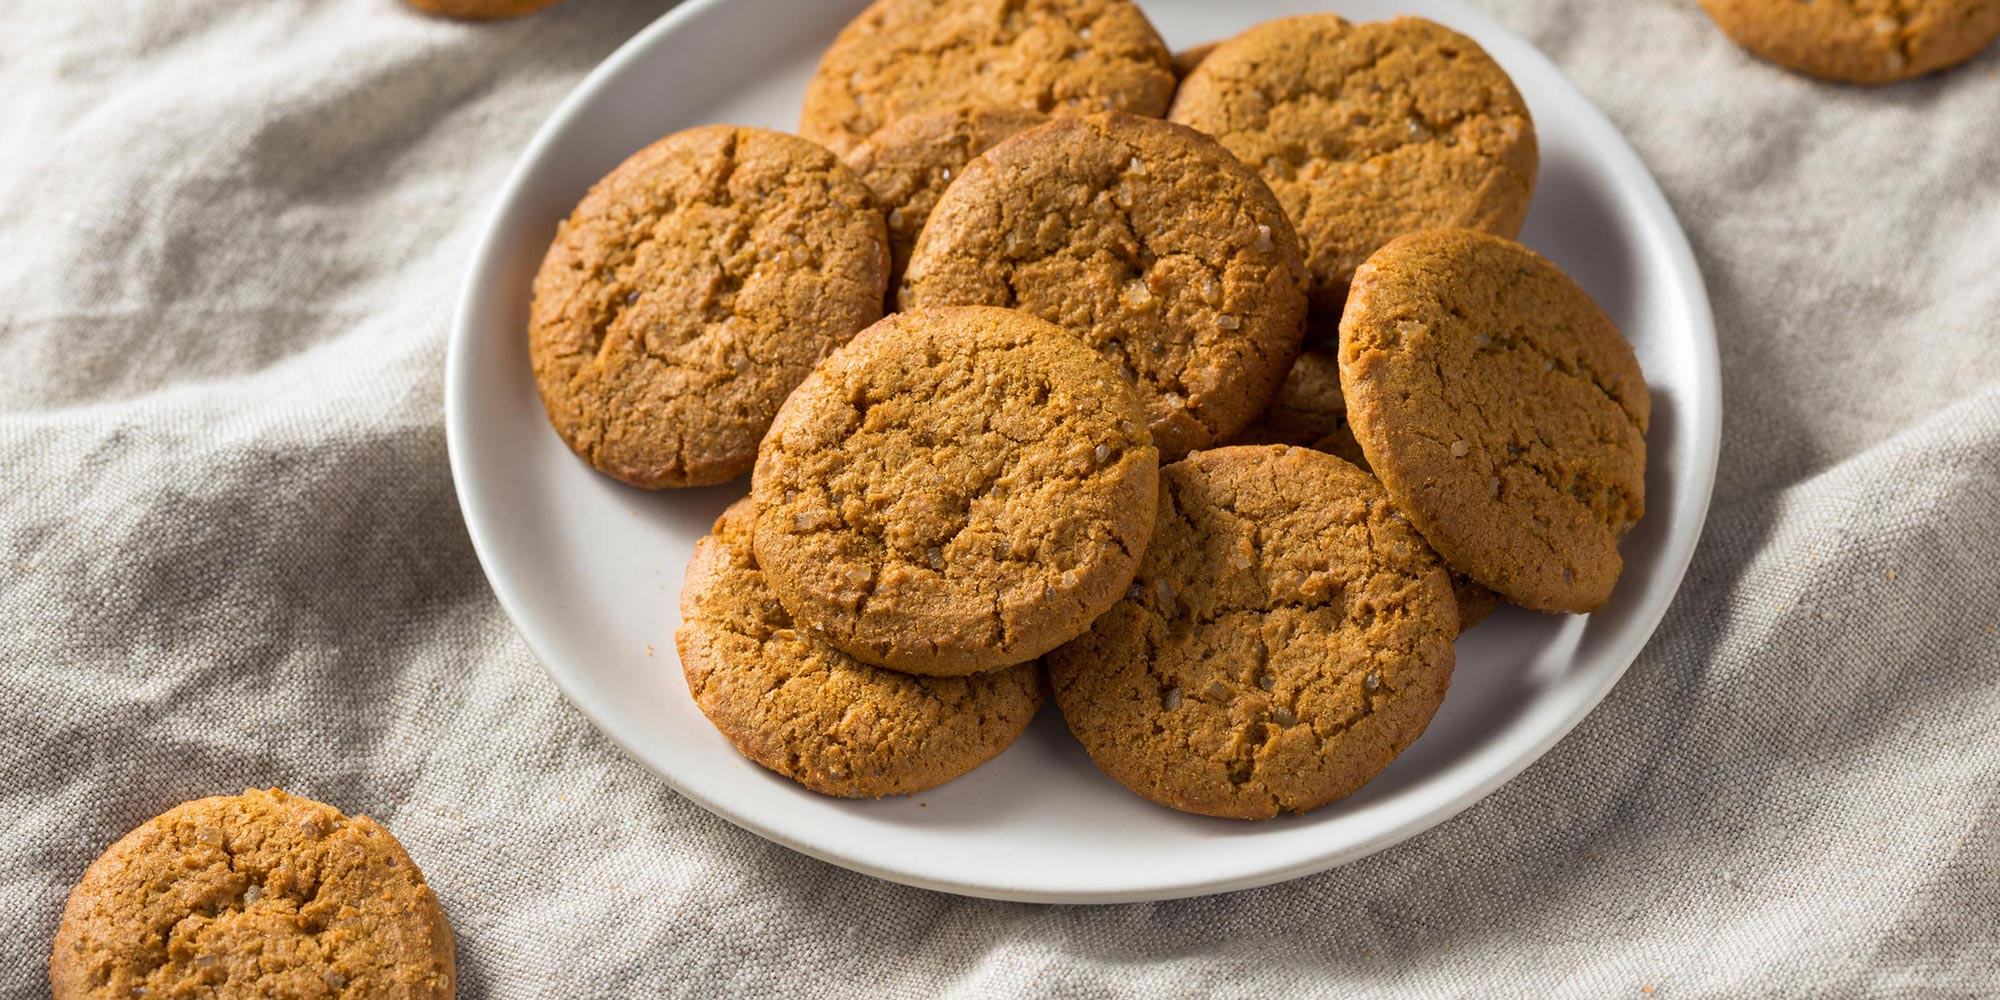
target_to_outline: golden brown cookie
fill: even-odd
[[[821,794],[844,797],[876,797],[913,792],[940,785],[974,769],[1006,749],[1030,723],[1044,698],[1041,665],[1032,662],[965,677],[919,677],[862,663],[799,628],[768,587],[752,552],[753,505],[747,498],[729,507],[696,547],[681,595],[683,622],[675,637],[690,691],[705,715],[746,757]]]
[[[568,445],[599,470],[641,488],[683,487],[725,482],[750,470],[759,441],[782,400],[823,356],[881,315],[888,267],[885,226],[864,183],[828,151],[798,137],[747,127],[716,125],[679,132],[641,150],[596,184],[559,229],[535,280],[528,335],[533,369],[550,422]]]
[[[1538,163],[1534,129],[1527,107],[1504,71],[1472,40],[1427,20],[1412,17],[1355,25],[1329,13],[1269,21],[1223,43],[1182,82],[1169,118],[1213,135],[1244,162],[1259,168],[1293,220],[1305,245],[1314,307],[1337,314],[1354,270],[1374,250],[1401,233],[1437,226],[1473,228],[1511,237],[1518,232],[1528,210]]]
[[[1209,54],[1219,45],[1220,41],[1211,41],[1172,53],[1171,64],[1177,79],[1184,79]]]
[[[1265,184],[1212,139],[1183,127],[1117,112],[1056,120],[999,144],[971,163],[940,200],[918,241],[899,297],[904,308],[966,304],[1013,306],[1062,325],[1098,349],[1139,391],[1156,442],[1166,460],[1230,439],[1260,413],[1273,396],[1298,349],[1305,310],[1301,252],[1289,222]]]
[[[1049,115],[1083,114],[1112,108],[1155,117],[1164,113],[1176,86],[1166,47],[1138,7],[1127,0],[1036,0],[1032,3],[974,0],[877,0],[841,32],[824,56],[806,92],[799,133],[844,154],[884,126],[912,114],[969,105],[1021,109]]]
[[[241,795],[207,798],[179,805],[135,828],[94,862],[71,893],[54,944],[50,969],[53,1000],[130,1000],[134,997],[385,998],[451,998],[456,984],[452,932],[433,892],[397,840],[373,820],[275,790],[249,789]]]
[[[1046,657],[1056,698],[1073,733],[1104,772],[1147,799],[1181,810],[1231,818],[1268,818],[1282,811],[1302,812],[1344,797],[1372,778],[1423,732],[1445,694],[1452,672],[1457,615],[1443,565],[1368,474],[1326,454],[1283,446],[1243,446],[1205,451],[1162,469],[1159,524],[1128,596],[1095,621],[1089,632]]]
[[[1728,36],[1750,51],[1788,69],[1829,80],[1863,84],[1881,84],[1917,77],[1969,60],[2000,36],[2000,0],[1702,0],[1702,5]]]
[[[1450,565],[1514,602],[1536,610],[1589,612],[1606,601],[1622,568],[1617,541],[1644,512],[1645,434],[1650,398],[1633,350],[1588,293],[1546,259],[1510,240],[1465,230],[1434,230],[1401,237],[1377,252],[1358,272],[1341,327],[1340,369],[1354,434],[1388,492]]]
[[[756,558],[785,609],[833,645],[866,662],[919,674],[950,677],[1025,662],[1081,632],[1129,583],[1152,527],[1159,462],[1135,397],[1103,360],[1075,338],[1022,312],[990,308],[955,308],[892,314],[831,356],[784,404],[759,455],[752,486],[757,508]]]
[[[528,14],[553,5],[560,0],[406,0],[411,6],[430,14],[466,19],[502,19]]]
[[[1028,110],[966,107],[907,116],[887,125],[847,155],[846,162],[872,190],[885,216],[892,259],[889,284],[893,290],[899,283],[919,233],[944,190],[973,158],[1001,141],[1044,122],[1047,116]]]

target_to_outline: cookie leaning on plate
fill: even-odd
[[[696,547],[681,593],[682,625],[675,638],[690,691],[705,715],[746,757],[823,795],[873,797],[919,791],[956,778],[1001,752],[1021,734],[1043,702],[1043,683],[1040,664],[1028,663],[961,678],[924,678],[865,664],[800,630],[769,589],[752,551],[753,508],[747,497],[729,507]]]
[[[1369,475],[1332,456],[1287,446],[1240,446],[1205,451],[1163,469],[1159,524],[1128,597],[1095,621],[1089,632],[1046,657],[1057,701],[1070,728],[1101,769],[1136,793],[1171,808],[1236,819],[1310,810],[1350,794],[1372,778],[1423,732],[1451,681],[1457,614],[1443,565]]]
[[[1649,393],[1632,348],[1589,294],[1547,260],[1513,241],[1465,230],[1433,230],[1399,238],[1380,250],[1358,271],[1340,331],[1340,370],[1354,434],[1389,494],[1451,566],[1515,603],[1541,611],[1590,612],[1606,601],[1623,567],[1617,542],[1644,513],[1645,434],[1650,414]]]
[[[1298,350],[1305,313],[1303,258],[1289,221],[1263,181],[1209,137],[1182,126],[1116,112],[1055,120],[1000,143],[972,162],[943,195],[919,239],[898,299],[905,308],[971,304],[1014,307],[1056,323],[1085,339],[1137,387],[1161,455],[1168,460],[1225,441],[1246,426],[1272,398]]]
[[[531,363],[548,417],[564,441],[594,467],[630,484],[653,489],[723,483],[751,469],[758,443],[782,401],[822,357],[881,315],[889,263],[884,222],[866,186],[828,151],[798,137],[754,128],[718,125],[683,131],[645,147],[596,184],[559,229],[535,279],[529,333]]]
[[[892,292],[900,280],[920,231],[943,192],[972,159],[999,142],[1046,121],[1046,116],[1027,110],[965,107],[912,115],[885,126],[848,154],[845,160],[875,194],[886,220],[892,257],[890,279]]]
[[[1111,109],[1156,117],[1164,113],[1176,86],[1166,47],[1138,7],[1127,0],[1039,0],[1033,3],[969,2],[960,0],[877,0],[844,28],[823,57],[806,91],[799,133],[844,154],[884,126],[913,114],[968,105],[1019,109],[1053,115],[1082,114]]]
[[[1337,315],[1353,271],[1374,250],[1401,233],[1440,225],[1473,228],[1511,237],[1520,231],[1532,194],[1539,155],[1527,106],[1503,70],[1473,40],[1427,20],[1409,17],[1356,25],[1330,13],[1268,21],[1220,44],[1184,79],[1168,117],[1212,135],[1244,162],[1259,169],[1290,215],[1305,246],[1314,308]]]
[[[1877,84],[1913,78],[1969,60],[2000,36],[2000,0],[1860,0],[1856,2],[1803,2],[1799,0],[1702,0],[1702,6],[1729,37],[1750,51],[1788,69],[1839,82]]]
[[[139,996],[378,997],[399,1000],[445,1000],[455,992],[455,963],[451,930],[432,890],[393,835],[372,820],[278,791],[250,789],[239,796],[210,797],[177,806],[139,826],[103,852],[71,893],[54,944],[50,970],[54,1000],[127,1000]]]
[[[755,556],[769,585],[790,614],[835,647],[871,664],[933,676],[961,675],[1025,662],[1081,632],[1128,585],[1152,528],[1159,462],[1135,396],[1096,353],[1057,327],[1012,310],[969,307],[898,313],[871,327],[825,361],[786,401],[760,451],[751,489],[756,503]]]

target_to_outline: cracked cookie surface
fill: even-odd
[[[757,510],[755,552],[766,579],[786,609],[826,641],[865,662],[934,677],[960,675],[1025,662],[1074,636],[1124,592],[1150,535],[1157,494],[1158,458],[1134,394],[1096,353],[1065,332],[1022,312],[962,306],[895,314],[874,325],[826,360],[785,402],[760,452],[751,487]]]
[[[51,978],[54,1000],[196,996],[226,998],[450,998],[456,985],[452,934],[434,894],[393,835],[366,816],[346,817],[330,806],[273,790],[252,790],[184,803],[142,824],[108,849],[92,864],[70,896],[52,951]]]
[[[746,757],[821,794],[845,797],[876,797],[913,792],[940,785],[971,770],[1005,750],[1030,723],[1044,697],[1040,664],[1031,662],[965,677],[919,677],[862,663],[801,629],[776,599],[757,564],[752,545],[754,510],[748,498],[731,505],[696,547],[681,595],[683,623],[675,638],[691,694],[706,716]]]
[[[972,162],[942,197],[918,241],[899,296],[903,307],[974,304],[1015,307],[1051,321],[1082,337],[1136,387],[1164,461],[1226,441],[1256,416],[1272,398],[1298,350],[1305,316],[1303,259],[1290,222],[1263,181],[1208,136],[1158,120],[1110,113],[1057,120],[1003,141]]]
[[[1089,632],[1046,657],[1055,697],[1072,731],[1102,770],[1141,796],[1180,810],[1232,818],[1263,818],[1315,808],[1358,790],[1422,733],[1443,697],[1452,673],[1456,613],[1443,565],[1369,475],[1334,457],[1298,447],[1234,446],[1199,453],[1162,470],[1159,524],[1127,597],[1095,621]]]
[[[1184,79],[1168,118],[1216,136],[1233,154],[1262,173],[1292,219],[1305,246],[1313,305],[1332,314],[1340,311],[1353,271],[1374,250],[1402,233],[1437,226],[1473,228],[1511,237],[1519,232],[1530,201],[1539,157],[1528,108],[1503,70],[1470,39],[1427,20],[1409,17],[1357,25],[1325,13],[1268,21],[1222,43]]]
[[[1606,601],[1623,567],[1617,542],[1644,513],[1645,435],[1651,400],[1632,348],[1588,293],[1547,260],[1511,240],[1464,230],[1436,230],[1404,236],[1384,247],[1359,270],[1340,331],[1340,372],[1355,436],[1388,492],[1450,565],[1515,603],[1540,611],[1590,612]]]
[[[943,192],[970,161],[991,146],[1046,121],[1046,116],[1027,110],[965,107],[909,116],[885,126],[848,154],[845,160],[874,193],[885,216],[892,259],[890,281],[892,290],[899,283],[921,229]]]
[[[1154,117],[1164,114],[1176,86],[1167,48],[1137,6],[1127,0],[878,0],[845,27],[824,55],[806,91],[799,133],[844,154],[882,127],[908,115],[965,105],[1012,108],[1050,115],[1085,114],[1110,109]]]
[[[560,228],[535,279],[528,336],[532,366],[548,418],[565,442],[594,467],[628,483],[650,489],[723,483],[750,470],[759,441],[784,398],[822,357],[882,314],[889,262],[884,221],[864,183],[828,151],[796,136],[719,124],[677,133],[639,151],[595,185]]]
[[[1834,81],[1867,84],[1888,83],[1924,75],[1971,59],[2000,36],[2000,0],[1702,0],[1702,5],[1725,34],[1749,51],[1791,70]]]

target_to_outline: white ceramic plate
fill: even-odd
[[[1609,606],[1590,617],[1554,617],[1505,609],[1460,640],[1454,686],[1427,733],[1377,779],[1351,798],[1304,816],[1250,824],[1173,813],[1134,796],[1095,770],[1051,705],[1013,749],[968,776],[924,794],[875,802],[818,797],[740,757],[691,703],[674,651],[678,593],[692,544],[745,485],[647,494],[595,473],[571,455],[544,420],[524,347],[530,281],[555,228],[593,181],[656,137],[712,121],[794,129],[805,83],[818,55],[864,0],[691,0],[637,35],[591,74],[541,128],[505,185],[471,266],[453,330],[446,375],[447,440],[459,498],[474,545],[500,601],[563,691],[606,732],[690,799],[759,835],[836,864],[908,884],[979,896],[1040,901],[1107,902],[1187,896],[1265,884],[1325,869],[1389,846],[1443,821],[1527,767],[1600,701],[1646,642],[1673,597],[1698,538],[1711,491],[1719,439],[1719,377],[1712,316],[1687,240],[1651,177],[1624,140],[1547,59],[1484,15],[1453,0],[1240,0],[1149,0],[1143,5],[1175,48],[1230,35],[1262,19],[1328,8],[1360,21],[1407,13],[1427,16],[1474,37],[1510,72],[1531,106],[1541,140],[1541,179],[1523,239],[1567,269],[1603,304],[1634,344],[1653,391],[1647,516],[1625,543],[1626,571]]]

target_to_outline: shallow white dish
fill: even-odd
[[[875,802],[821,798],[741,758],[691,703],[674,651],[679,583],[693,543],[746,482],[695,491],[648,493],[620,485],[576,460],[546,424],[526,360],[525,329],[531,277],[557,225],[592,182],[642,145],[680,128],[718,121],[793,130],[806,79],[824,46],[866,0],[691,0],[640,33],[593,72],[543,126],[508,179],[470,267],[450,343],[445,400],[451,465],[468,530],[498,598],[557,683],[604,731],[696,803],[766,838],[828,861],[902,883],[979,896],[1039,901],[1106,902],[1180,897],[1260,885],[1322,870],[1395,844],[1452,816],[1535,761],[1605,696],[1650,636],[1678,587],[1703,525],[1719,450],[1719,376],[1712,316],[1687,240],[1650,175],[1624,140],[1544,56],[1459,0],[1146,0],[1144,7],[1175,48],[1226,36],[1268,18],[1328,8],[1357,21],[1417,13],[1473,36],[1510,72],[1532,109],[1541,141],[1541,180],[1522,240],[1570,271],[1605,307],[1634,344],[1653,391],[1646,518],[1624,544],[1626,572],[1609,606],[1590,617],[1543,616],[1506,608],[1460,640],[1454,685],[1427,733],[1375,781],[1349,799],[1304,816],[1251,824],[1175,814],[1132,795],[1097,772],[1050,705],[1018,744],[971,775],[924,794]]]

